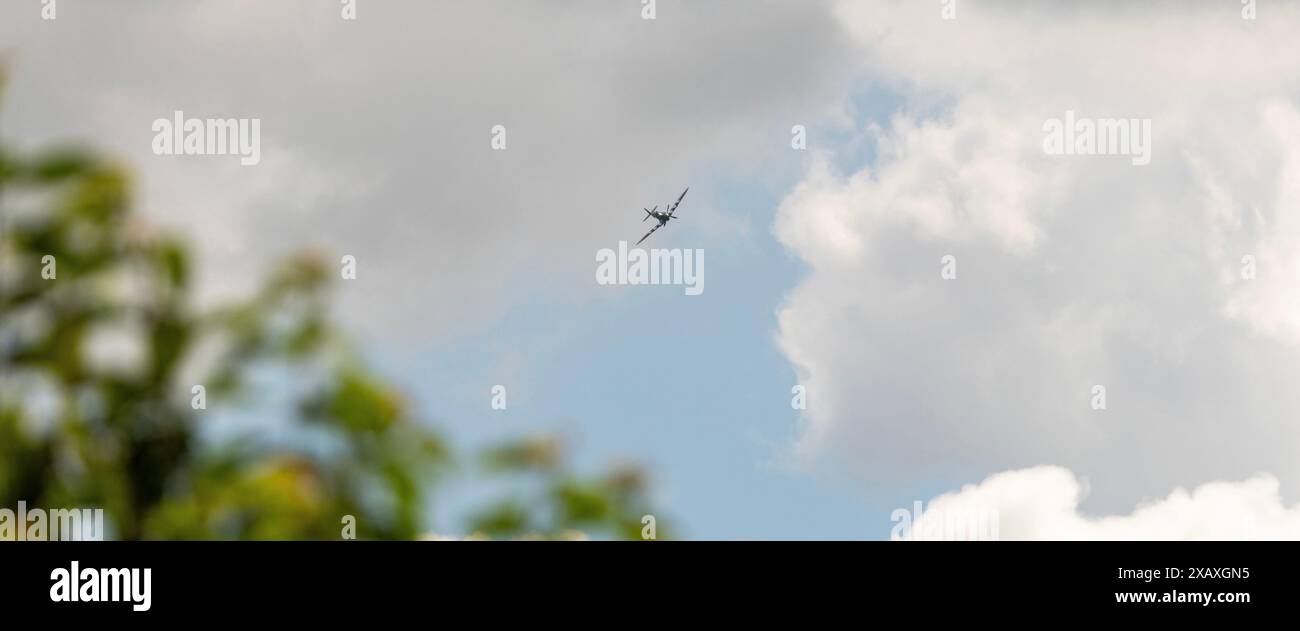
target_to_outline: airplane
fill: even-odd
[[[647,213],[642,221],[653,218],[659,222],[636,243],[637,246],[657,230],[665,225],[671,220],[676,218],[674,213],[689,189],[688,186],[675,202],[668,206],[667,212],[657,212],[657,205],[651,209],[642,209]]]

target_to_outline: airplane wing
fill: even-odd
[[[657,230],[665,224],[660,224],[655,226],[640,239],[635,245],[639,245],[642,242]]]
[[[673,215],[673,214],[686,194],[689,190],[688,186],[679,197],[672,205],[668,212],[669,215]]]

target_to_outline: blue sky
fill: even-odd
[[[808,466],[792,453],[800,431],[800,412],[791,408],[791,389],[798,381],[792,366],[775,345],[776,310],[805,270],[775,239],[770,228],[776,206],[807,169],[808,152],[791,150],[786,158],[767,161],[760,170],[701,164],[688,183],[660,182],[661,198],[672,199],[680,186],[692,186],[676,221],[646,242],[645,247],[705,249],[705,292],[688,297],[676,286],[598,286],[576,296],[520,287],[519,294],[532,296],[479,333],[442,344],[393,348],[377,338],[366,344],[377,367],[404,385],[423,413],[435,420],[459,446],[482,445],[523,432],[554,432],[566,438],[577,466],[590,472],[623,460],[643,464],[652,476],[657,504],[688,539],[859,539],[888,537],[890,512],[944,488],[941,481],[918,488],[857,485]],[[839,168],[849,173],[871,160],[874,148],[856,132],[816,125],[809,132],[809,146],[829,153]],[[859,128],[874,120],[885,122],[900,102],[889,92],[864,84],[847,106]],[[453,533],[463,526],[452,518],[480,497],[454,491],[433,510],[436,528]],[[659,202],[648,198],[608,210],[625,216],[624,232],[610,235],[610,248],[621,238],[633,242],[645,230],[638,208]],[[698,212],[705,206],[750,228],[730,233],[699,230]],[[506,385],[509,407],[503,411],[489,409],[491,386]]]
[[[678,286],[591,286],[578,300],[559,299],[539,289],[531,301],[515,306],[484,332],[443,345],[381,350],[372,359],[409,389],[414,399],[460,444],[471,445],[530,431],[557,432],[570,441],[577,466],[593,472],[621,459],[644,464],[653,478],[658,504],[689,538],[862,538],[880,535],[880,516],[893,508],[846,488],[834,489],[799,471],[790,456],[800,414],[789,405],[795,372],[774,345],[775,312],[786,290],[797,280],[801,267],[772,237],[769,226],[784,183],[795,181],[801,167],[800,154],[792,152],[784,173],[767,173],[757,182],[717,169],[703,170],[689,182],[691,190],[678,213],[683,217],[643,245],[705,249],[705,292],[687,297]],[[748,221],[753,228],[744,235],[707,234],[693,226],[692,209],[707,201],[720,212]],[[644,229],[637,209],[656,200],[630,200],[626,208],[610,209],[626,216],[626,232],[610,238],[634,241]],[[494,412],[489,406],[491,385],[507,386],[508,410]],[[507,369],[513,355],[525,355],[519,368]],[[665,197],[678,184],[663,183]]]

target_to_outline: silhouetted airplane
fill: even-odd
[[[689,188],[689,186],[679,197],[677,201],[671,204],[666,212],[656,212],[657,205],[652,209],[645,209],[646,215],[643,219],[643,223],[646,219],[653,218],[657,219],[658,224],[649,231],[635,244],[638,245],[652,234],[671,220],[676,218],[674,214]]]

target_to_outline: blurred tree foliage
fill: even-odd
[[[104,507],[113,537],[124,539],[331,539],[341,537],[343,515],[354,515],[357,538],[406,539],[422,536],[434,484],[455,460],[441,437],[415,418],[397,391],[358,362],[326,315],[326,289],[333,272],[325,258],[304,253],[273,269],[258,292],[241,302],[203,311],[191,304],[191,259],[183,242],[153,230],[130,211],[130,182],[126,168],[85,150],[57,150],[28,155],[0,147],[0,394],[0,506]],[[531,437],[492,448],[471,462],[480,482],[503,487],[507,498],[470,514],[466,531],[490,537],[603,537],[641,539],[642,516],[649,513],[641,474],[629,468],[590,478],[570,474],[556,440]],[[193,385],[204,384],[208,406],[249,394],[251,370],[266,364],[317,377],[287,422],[303,430],[316,449],[287,447],[251,436],[221,441],[200,439],[199,425],[209,410],[193,410]],[[93,348],[105,334],[119,346],[106,361]]]

